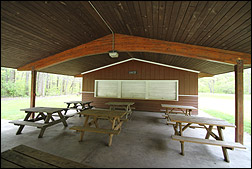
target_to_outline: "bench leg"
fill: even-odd
[[[42,127],[39,135],[38,138],[42,138],[46,128],[44,127]]]
[[[16,135],[21,134],[22,131],[25,125],[20,125],[18,131],[17,130]],[[27,121],[30,117],[32,113],[33,112],[27,112],[26,117],[25,115],[24,121]]]
[[[18,131],[17,130],[16,135],[21,134],[22,131],[25,125],[20,125]]]

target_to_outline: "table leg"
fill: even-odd
[[[181,145],[181,155],[184,155],[184,141],[180,141]],[[179,135],[182,136],[182,130],[183,132],[182,127],[182,123],[179,123],[179,128],[180,130]]]
[[[17,132],[16,131],[16,135],[21,134],[22,131],[25,125],[20,125]],[[26,117],[25,115],[24,121],[27,121],[31,115],[33,113],[31,112],[27,112]]]
[[[213,126],[209,126],[209,129],[207,131],[207,135],[206,133],[205,139],[209,139],[210,135],[210,132],[212,132]]]
[[[222,147],[223,155],[224,155],[224,159],[226,162],[230,162],[228,154],[227,149],[226,147]],[[217,126],[217,128],[219,135],[220,140],[224,141],[224,138],[221,127],[219,126]]]
[[[90,104],[92,103],[88,103],[88,109],[91,109],[92,107]]]
[[[173,124],[174,132],[175,132],[174,135],[179,135],[179,132],[177,130],[178,126],[178,122],[175,123],[177,124]]]
[[[66,119],[59,110],[58,114],[64,126],[67,127],[68,125],[66,121]]]
[[[78,112],[80,112],[85,109],[85,104],[81,104],[82,110],[79,110],[76,108],[77,113]],[[81,117],[81,114],[79,114],[79,117]]]
[[[166,112],[165,113],[166,117],[165,117],[167,121],[167,123],[166,121],[167,125],[169,125],[170,117],[169,118],[169,113],[171,113],[173,109],[169,112],[168,108],[166,108]]]
[[[109,137],[109,142],[108,146],[111,146],[112,144],[112,140],[113,134],[110,134]],[[114,130],[115,124],[116,119],[114,118],[112,122],[112,130]]]
[[[66,109],[64,114],[65,116],[67,112],[69,107],[70,107],[70,103],[67,103],[67,111]]]
[[[88,122],[89,116],[88,114],[85,119],[84,126],[85,127],[89,126],[88,125]],[[83,140],[84,132],[83,130],[80,135],[80,140],[79,141],[81,142]]]
[[[99,129],[98,122],[97,120],[99,119],[96,117],[94,117],[94,123],[97,129],[98,127]]]
[[[49,123],[50,118],[51,120],[52,114],[47,114],[46,118],[44,123]]]
[[[182,112],[184,114],[187,116],[187,110],[185,113],[183,109],[179,108]]]
[[[189,112],[189,116],[191,116],[192,109],[189,109],[188,112]]]

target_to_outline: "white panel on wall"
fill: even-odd
[[[147,94],[149,99],[167,100],[176,100],[177,98],[177,81],[170,81],[164,80],[166,81],[147,81],[148,85],[148,90]]]
[[[117,98],[118,96],[118,82],[113,80],[110,81],[104,80],[105,81],[101,80],[103,81],[98,81],[94,82],[96,83],[96,97],[102,97]]]
[[[178,80],[95,80],[95,97],[119,98],[130,99],[139,99],[160,100],[167,100],[178,101]]]
[[[131,80],[133,81],[128,80],[130,81],[122,81],[122,86],[121,84],[122,90],[122,98],[128,98],[141,99],[145,99],[145,90],[146,90],[145,88],[146,84],[145,86],[145,81]]]

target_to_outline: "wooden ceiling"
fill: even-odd
[[[214,48],[251,54],[251,1],[90,1],[93,5],[115,33],[173,42],[195,45]],[[1,1],[1,66],[17,69],[26,65],[87,43],[105,36],[112,33],[92,7],[88,1]],[[86,71],[117,62],[133,57],[137,58],[190,69],[213,75],[234,71],[234,66],[230,64],[175,55],[145,52],[119,52],[119,57],[115,59],[110,58],[108,53],[86,56],[70,60],[41,69],[38,71],[68,75],[76,75]],[[246,68],[251,67],[251,63],[244,66]]]

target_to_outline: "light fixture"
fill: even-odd
[[[114,32],[113,31],[106,22],[103,18],[99,13],[91,2],[92,1],[88,1],[93,8],[103,21],[110,30],[112,33],[112,51],[109,51],[109,56],[112,58],[116,58],[120,55],[117,53],[118,52],[114,50]]]
[[[117,58],[119,54],[118,55],[117,51],[113,50],[111,51],[109,51],[109,56],[112,58]]]

